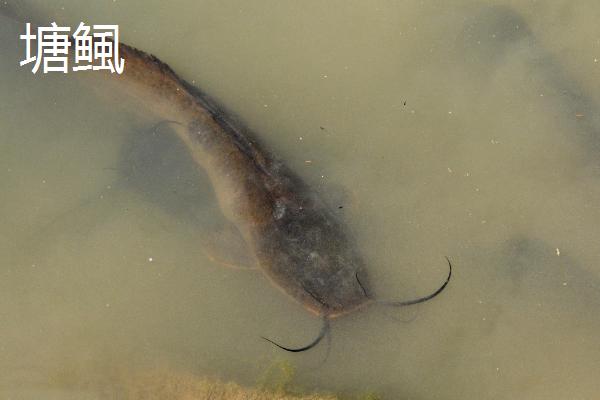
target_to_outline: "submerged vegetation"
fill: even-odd
[[[190,373],[182,373],[165,370],[157,370],[133,376],[124,382],[124,398],[128,400],[256,400],[383,400],[373,393],[367,393],[357,396],[344,396],[322,393],[308,393],[299,389],[294,383],[295,369],[291,363],[284,361],[275,363],[267,369],[259,380],[256,388],[245,387],[233,382],[225,382],[217,378],[212,378],[194,375]]]
[[[298,393],[299,389],[293,385],[294,378],[296,373],[296,369],[290,361],[285,360],[281,361],[277,361],[271,364],[262,374],[257,381],[256,387],[262,390],[271,392],[282,393]]]
[[[311,400],[383,400],[373,393],[363,393],[359,395],[345,394],[321,393],[301,387],[296,381],[296,369],[290,361],[275,361],[264,370],[253,386],[244,386],[234,382],[227,382],[218,377],[194,373],[167,365],[149,367],[116,365],[112,363],[68,363],[60,363],[60,367],[48,369],[39,369],[32,375],[31,369],[23,376],[23,380],[12,382],[17,387],[26,387],[44,393],[49,390],[69,396],[75,393],[89,395],[93,398],[103,398],[130,400]],[[0,383],[0,393],[3,387]]]
[[[202,400],[206,399],[215,400],[333,400],[340,399],[332,395],[321,395],[317,394],[303,395],[287,393],[284,389],[275,391],[263,388],[247,388],[231,382],[227,383],[215,378],[200,377],[190,374],[175,374],[164,371],[155,371],[134,377],[124,385],[124,398],[128,400],[196,400]]]

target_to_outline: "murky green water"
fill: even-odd
[[[448,2],[443,5],[422,2],[274,1],[176,1],[119,1],[31,1],[22,5],[44,23],[56,20],[74,28],[79,22],[119,24],[123,41],[157,55],[188,81],[193,81],[238,114],[289,165],[327,195],[345,187],[344,214],[365,255],[379,298],[409,298],[432,291],[446,275],[445,254],[453,260],[456,275],[441,296],[412,310],[369,309],[333,322],[330,353],[325,363],[326,343],[305,354],[285,354],[259,338],[263,334],[290,345],[305,345],[318,331],[320,322],[275,289],[260,274],[221,267],[207,259],[198,238],[208,235],[219,219],[207,178],[194,168],[181,144],[150,116],[132,112],[114,92],[82,85],[75,74],[35,74],[17,64],[25,56],[17,38],[24,27],[0,16],[0,180],[4,189],[0,198],[0,393],[7,398],[105,398],[118,391],[110,385],[119,368],[141,370],[161,365],[253,385],[271,363],[287,360],[296,367],[296,383],[304,388],[348,393],[375,392],[387,399],[593,399],[599,391],[600,266],[597,245],[600,222],[600,121],[597,114],[600,89],[600,7],[592,2]]]

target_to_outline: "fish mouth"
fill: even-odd
[[[355,275],[362,290],[363,298],[357,298],[349,304],[344,305],[340,303],[338,307],[331,306],[322,298],[310,290],[303,284],[302,287],[305,293],[309,295],[308,299],[315,300],[310,302],[305,302],[305,307],[308,311],[317,316],[325,317],[329,319],[337,318],[365,307],[369,304],[375,301],[369,297],[365,289],[358,278],[358,274]]]
[[[370,305],[375,303],[375,301],[371,299],[367,299],[369,300],[355,305],[351,307],[345,308],[341,310],[335,310],[330,312],[326,314],[327,318],[332,319],[338,318],[354,312],[359,311],[366,308]],[[322,315],[324,314],[319,314]]]
[[[319,317],[325,317],[329,319],[333,319],[341,317],[356,311],[358,311],[367,307],[376,302],[372,299],[366,297],[366,301],[358,302],[349,306],[342,307],[338,308],[333,308],[328,305],[321,302],[315,303],[310,304],[304,303],[305,309],[312,314]]]

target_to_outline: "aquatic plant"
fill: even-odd
[[[287,393],[282,389],[289,383],[290,371],[286,365],[275,366],[273,372],[277,375],[281,370],[286,378],[282,381],[278,391],[267,390],[263,388],[248,388],[232,382],[224,382],[216,378],[201,377],[186,373],[175,373],[171,371],[156,371],[138,375],[127,381],[123,386],[123,397],[128,400],[236,400],[339,400],[337,396],[315,394],[299,395]]]
[[[292,386],[296,371],[292,363],[288,360],[282,360],[274,362],[268,367],[266,369],[257,380],[257,388],[274,393],[298,393],[297,387],[295,390]]]

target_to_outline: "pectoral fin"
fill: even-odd
[[[225,224],[222,226],[209,230],[203,235],[202,246],[204,252],[211,261],[225,267],[248,270],[257,269],[256,262],[248,246],[236,227],[232,224]]]

